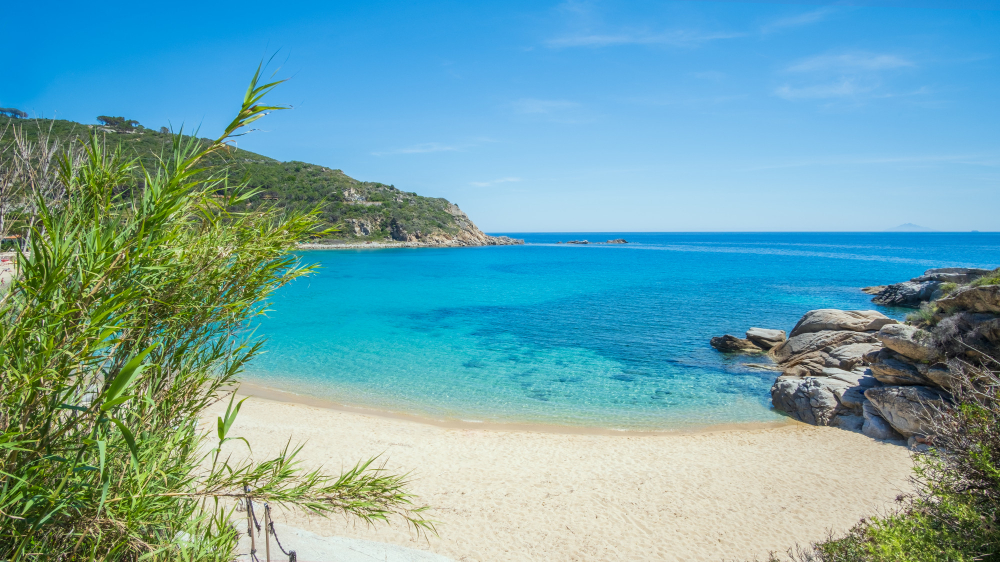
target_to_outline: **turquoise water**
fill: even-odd
[[[526,246],[441,249],[303,251],[304,260],[323,265],[318,274],[281,290],[259,331],[269,339],[266,354],[254,361],[245,378],[251,382],[348,404],[439,419],[510,423],[536,423],[635,430],[682,429],[725,423],[763,422],[781,419],[770,407],[769,390],[776,374],[744,367],[747,357],[725,357],[708,346],[709,338],[726,333],[741,335],[750,326],[789,330],[805,311],[818,308],[864,309],[874,307],[858,287],[906,280],[934,266],[1000,266],[1000,234],[599,234],[511,234],[527,240]],[[604,240],[621,237],[631,241],[628,245],[567,246],[554,243],[575,239]],[[880,309],[899,319],[907,311]]]

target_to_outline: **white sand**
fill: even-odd
[[[302,454],[307,466],[323,465],[336,472],[360,459],[383,453],[391,470],[413,473],[412,491],[434,508],[440,537],[416,538],[402,523],[370,528],[338,518],[326,519],[287,514],[276,516],[276,525],[287,523],[327,536],[336,535],[391,543],[436,552],[459,561],[666,560],[745,560],[825,538],[830,530],[841,533],[863,517],[891,507],[896,495],[909,489],[910,455],[904,447],[875,441],[861,435],[837,429],[796,424],[771,429],[733,429],[703,433],[626,436],[446,428],[412,421],[251,397],[244,405],[231,435],[248,437],[258,460],[272,454],[289,440],[307,442]]]

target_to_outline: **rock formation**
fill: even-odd
[[[872,302],[882,305],[915,308],[919,307],[922,302],[927,302],[942,296],[941,289],[946,283],[959,284],[968,283],[991,272],[992,270],[972,268],[939,268],[927,270],[922,276],[914,278],[909,281],[881,287],[880,291],[876,292]],[[861,290],[869,292],[877,287],[868,287]]]
[[[763,349],[768,350],[782,343],[786,340],[786,332],[783,330],[776,330],[752,327],[746,333],[746,339]]]
[[[897,323],[895,321],[876,311],[845,311],[833,309],[821,309],[810,311],[800,319],[789,336],[794,337],[801,334],[831,330],[836,331],[846,331],[863,332],[877,330],[887,324]]]
[[[794,327],[786,340],[782,331],[750,328],[746,340],[730,336],[712,339],[712,346],[724,351],[767,350],[781,372],[771,389],[774,408],[809,424],[833,426],[860,432],[875,439],[904,440],[920,444],[931,438],[935,413],[954,406],[950,391],[954,384],[953,362],[958,358],[969,361],[1000,355],[1000,285],[966,285],[992,271],[983,269],[945,268],[928,270],[922,277],[880,288],[874,301],[914,307],[928,300],[927,314],[921,313],[914,323],[899,323],[876,311],[846,311],[827,309],[808,311]]]
[[[761,353],[763,350],[748,339],[743,339],[730,335],[725,335],[720,337],[715,337],[710,340],[710,345],[720,351],[730,353]]]

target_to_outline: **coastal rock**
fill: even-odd
[[[873,347],[871,351],[866,352],[862,357],[862,364],[869,366],[878,361],[878,354],[882,351],[882,347],[880,346],[878,347]]]
[[[924,374],[925,377],[931,381],[934,385],[950,391],[955,383],[955,376],[950,369],[947,364],[941,363],[937,363],[929,366]]]
[[[775,382],[771,390],[772,402],[775,408],[798,420],[815,425],[827,425],[858,431],[863,426],[862,405],[865,400],[863,392],[878,382],[862,373],[845,371],[838,369],[823,369],[818,376],[800,377],[792,375],[781,375]]]
[[[877,330],[886,325],[896,323],[896,321],[887,317],[879,312],[870,310],[860,311],[845,311],[834,309],[820,309],[807,312],[794,327],[790,335],[793,339],[797,335],[832,330],[843,330],[861,332]]]
[[[834,391],[842,393],[853,385],[835,378],[815,377],[798,378],[781,375],[775,382],[771,390],[772,403],[777,410],[785,412],[794,419],[814,425],[833,425],[839,413],[849,414],[849,410],[842,407]]]
[[[874,439],[885,440],[894,440],[901,441],[906,439],[898,432],[879,414],[877,409],[866,399],[863,406],[863,414],[864,422],[861,431],[863,434]]]
[[[841,393],[838,397],[842,405],[858,415],[863,414],[863,405],[868,401],[864,397],[863,393],[865,389],[857,386],[849,388]]]
[[[911,279],[913,282],[936,281],[944,283],[947,282],[959,284],[966,284],[976,279],[992,272],[992,270],[976,268],[937,268],[928,270],[921,276]]]
[[[785,363],[797,356],[812,352],[816,352],[828,347],[832,348],[855,343],[873,343],[877,341],[872,333],[849,331],[842,331],[827,330],[793,336],[771,350],[772,355],[778,363]]]
[[[860,290],[866,294],[875,295],[881,292],[888,287],[885,285],[881,285],[879,286],[874,286],[864,287]]]
[[[972,287],[961,287],[950,294],[936,301],[938,310],[946,313],[960,310],[976,313],[987,313],[996,314],[1000,313],[1000,285],[985,285]]]
[[[831,361],[837,363],[837,367],[844,370],[849,371],[853,370],[857,367],[865,364],[864,357],[872,352],[876,353],[881,350],[881,346],[876,343],[853,343],[836,347],[830,350],[827,354]]]
[[[786,332],[783,330],[779,330],[751,327],[746,333],[746,338],[762,349],[770,349],[780,344],[786,340]]]
[[[931,334],[924,330],[904,324],[891,324],[881,328],[876,336],[881,341],[883,346],[915,361],[931,361],[939,354],[933,346]]]
[[[917,308],[923,302],[929,301],[934,293],[943,282],[929,280],[928,281],[916,282],[909,281],[890,285],[880,292],[871,300],[875,303],[886,306]]]
[[[870,369],[874,377],[882,383],[890,385],[924,385],[931,384],[930,379],[920,372],[917,366],[905,361],[900,356],[884,349],[878,355],[875,362],[871,364]]]
[[[609,240],[605,243],[610,244],[627,244],[628,242],[624,239],[615,239],[613,240]]]
[[[761,353],[763,350],[747,339],[742,339],[728,334],[721,337],[713,337],[710,341],[711,346],[720,351],[730,353]]]
[[[927,302],[940,295],[940,287],[945,283],[952,283],[961,284],[968,283],[992,271],[976,268],[937,268],[928,270],[922,275],[905,282],[888,285],[872,299],[873,303],[889,306],[916,308],[923,302]]]
[[[947,407],[950,403],[948,396],[940,390],[924,386],[914,386],[896,387],[871,388],[865,391],[865,396],[880,416],[904,437],[908,438],[914,435],[928,435],[931,431],[935,411]]]
[[[850,431],[858,432],[862,430],[865,421],[863,417],[859,415],[849,414],[840,414],[835,417],[831,426],[841,428]]]

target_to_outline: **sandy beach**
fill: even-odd
[[[247,437],[258,459],[273,454],[289,440],[306,443],[302,456],[307,466],[323,465],[335,472],[371,455],[382,454],[391,470],[413,473],[412,491],[433,508],[440,537],[418,538],[401,523],[371,529],[340,517],[327,519],[284,513],[275,520],[327,536],[336,535],[390,543],[436,552],[459,561],[682,560],[748,560],[826,537],[829,532],[842,532],[864,516],[892,508],[896,495],[909,489],[911,461],[908,449],[839,429],[796,424],[770,428],[730,429],[683,434],[615,435],[443,427],[409,420],[254,397],[245,403],[231,435]],[[207,422],[225,408],[217,406],[208,413]]]

